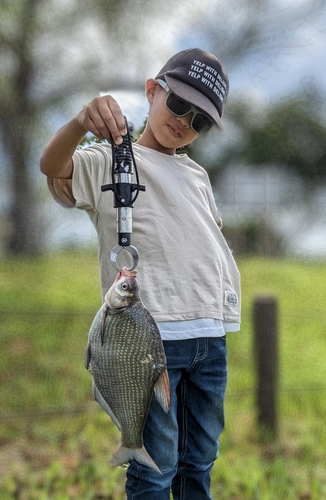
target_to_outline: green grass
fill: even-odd
[[[109,461],[119,441],[119,433],[105,413],[91,400],[91,377],[84,367],[84,354],[89,326],[100,304],[100,290],[96,252],[59,254],[36,260],[7,260],[0,263],[0,500],[96,500],[124,500],[124,468],[110,469]],[[326,401],[325,326],[326,264],[279,260],[246,259],[239,262],[242,277],[243,319],[241,332],[228,334],[229,380],[226,401],[226,428],[221,438],[220,454],[212,473],[213,500],[320,500],[326,498],[326,431],[325,427]],[[279,424],[277,440],[268,440],[257,426],[255,395],[256,380],[252,328],[252,304],[257,295],[272,295],[278,298],[280,358]]]

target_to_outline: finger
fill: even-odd
[[[126,135],[127,131],[124,117],[120,107],[116,101],[110,96],[104,96],[104,99],[98,101],[98,111],[102,121],[96,124],[100,132],[105,136],[108,132],[116,144],[120,144],[123,140],[122,136]]]
[[[100,140],[105,140],[106,138],[106,137],[102,135],[101,131],[99,130],[91,119],[90,118],[91,124],[90,128],[89,126],[90,132],[92,132],[95,137]]]
[[[80,124],[85,130],[86,134],[88,131],[101,140],[105,138],[100,131],[97,125],[101,120],[99,117],[95,116],[99,114],[92,108],[92,103],[84,107],[83,109],[78,115],[78,120]]]
[[[105,139],[109,140],[111,136],[110,137],[110,132],[105,123],[101,114],[96,105],[92,102],[85,110],[85,115],[83,121],[85,128],[92,133],[99,139]]]
[[[108,95],[96,98],[84,108],[81,118],[82,123],[86,130],[91,131],[97,138],[104,138],[108,140],[112,137],[115,142],[119,145],[123,141],[122,136],[127,133],[125,120],[119,105],[112,96]]]

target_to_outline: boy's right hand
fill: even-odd
[[[117,145],[121,144],[123,140],[122,136],[127,134],[124,117],[120,107],[113,97],[109,95],[105,95],[100,97],[96,97],[77,114],[76,118],[80,126],[84,128],[86,132],[92,132],[97,138],[102,139],[110,140],[111,137]]]

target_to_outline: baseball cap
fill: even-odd
[[[203,110],[221,129],[221,118],[223,114],[223,109],[227,96],[229,88],[229,83],[227,75],[220,62],[213,54],[204,51],[198,48],[192,48],[180,52],[171,57],[156,76],[155,79],[163,79],[168,85],[173,93],[184,100]]]

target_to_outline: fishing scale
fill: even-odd
[[[145,191],[145,186],[140,185],[137,167],[132,148],[132,135],[131,137],[132,128],[128,123],[127,119],[124,115],[127,132],[121,145],[117,145],[111,137],[112,157],[111,184],[101,185],[101,192],[112,190],[114,194],[114,206],[117,210],[117,221],[118,244],[111,250],[110,257],[111,262],[115,269],[120,272],[122,269],[117,262],[117,258],[120,252],[124,250],[130,253],[133,260],[132,265],[126,270],[131,271],[137,267],[139,259],[139,254],[137,248],[131,245],[132,223],[132,209],[140,191]],[[135,172],[136,178],[136,183],[132,183],[132,176]]]

